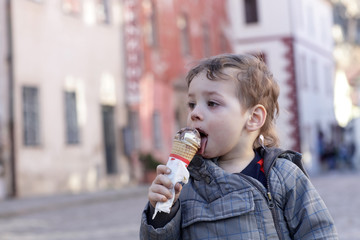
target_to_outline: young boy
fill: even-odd
[[[220,55],[202,61],[188,73],[186,78],[188,83],[188,104],[189,108],[188,127],[197,129],[201,135],[202,147],[189,165],[190,178],[188,184],[181,186],[178,182],[174,187],[167,176],[169,169],[164,165],[158,165],[157,176],[149,189],[149,203],[143,212],[140,233],[140,239],[338,239],[332,218],[319,195],[305,174],[293,163],[282,156],[277,158],[269,172],[264,171],[264,166],[276,154],[274,146],[278,146],[278,139],[275,132],[274,121],[279,109],[278,102],[279,88],[265,64],[256,57],[245,55]],[[170,188],[175,187],[175,201],[170,213],[159,213],[152,219],[156,202],[165,201],[171,197]]]

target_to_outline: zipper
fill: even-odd
[[[269,207],[271,211],[273,219],[273,220],[279,239],[283,239],[280,226],[279,223],[279,221],[275,206],[275,204],[272,198],[271,192],[272,191],[268,190],[267,194],[269,201]]]
[[[269,174],[271,170],[275,164],[277,158],[282,154],[285,152],[282,152],[275,157],[270,166],[267,173],[265,173],[267,181],[267,197],[269,201],[269,207],[271,211],[273,219],[274,224],[278,235],[279,239],[284,239],[281,230],[281,226],[280,228],[279,222],[278,215],[276,211],[275,203],[273,200],[271,193],[270,176],[270,174]],[[289,150],[285,153],[289,152],[293,152],[290,150]]]
[[[279,220],[276,212],[275,203],[273,199],[271,194],[269,180],[269,176],[267,179],[267,191],[265,191],[263,190],[263,186],[261,185],[256,181],[249,176],[246,175],[242,173],[239,174],[246,180],[246,181],[252,185],[262,193],[262,195],[267,202],[272,215],[273,220],[277,234],[280,240],[283,239],[281,232],[281,229],[279,224]]]
[[[268,205],[268,206],[270,209],[274,207],[274,206],[271,195],[269,192],[264,191],[264,187],[261,185],[251,177],[242,173],[239,173],[245,180],[253,186],[261,193],[262,193],[263,198],[267,201]],[[269,197],[270,195],[270,199]]]

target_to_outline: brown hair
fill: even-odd
[[[264,106],[267,112],[267,116],[264,124],[260,130],[260,134],[264,135],[264,145],[268,147],[277,146],[279,145],[279,140],[275,128],[275,120],[279,113],[279,106],[278,101],[279,91],[279,87],[265,63],[258,57],[247,55],[224,54],[201,60],[201,61],[194,67],[189,71],[186,77],[188,87],[195,76],[204,71],[206,71],[207,78],[211,80],[225,80],[230,78],[236,80],[238,88],[237,90],[240,103],[247,109],[260,104]],[[254,143],[254,148],[261,147],[260,142],[256,141]],[[224,70],[229,68],[234,70],[230,72]]]

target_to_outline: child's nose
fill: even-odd
[[[192,111],[190,114],[191,114],[191,120],[194,121],[199,120],[203,120],[203,115],[199,107],[197,105]]]

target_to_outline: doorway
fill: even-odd
[[[102,111],[104,142],[105,150],[106,170],[107,174],[117,174],[116,150],[115,126],[114,115],[114,107],[112,106],[103,105],[102,107]]]

